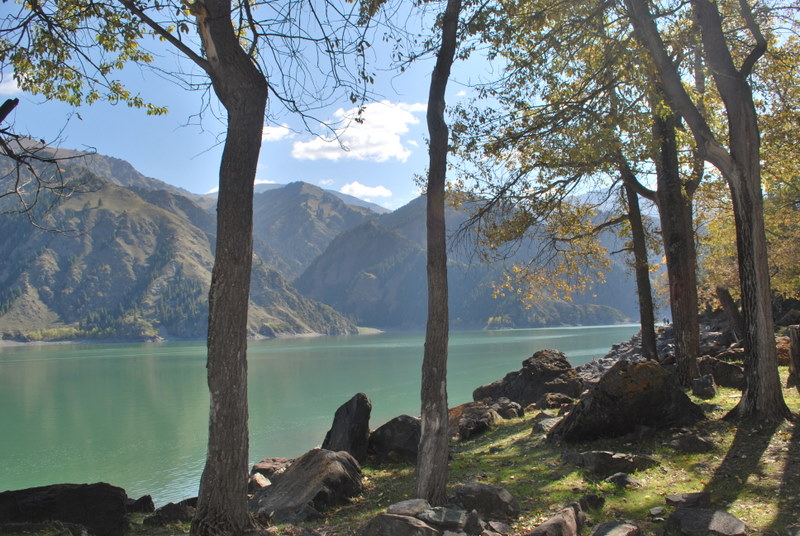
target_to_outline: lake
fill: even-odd
[[[0,491],[64,482],[78,483],[103,481],[125,488],[131,498],[150,493],[157,505],[196,495],[206,450],[208,407],[204,342],[170,342],[160,343],[71,344],[0,347]],[[321,443],[337,408],[358,392],[364,392],[372,399],[372,429],[400,414],[419,415],[420,372],[424,335],[420,333],[385,333],[370,335],[269,340],[249,342],[250,460],[254,462],[266,457],[296,457]],[[520,367],[522,361],[539,349],[554,348],[563,351],[575,366],[606,354],[612,344],[631,338],[639,325],[458,332],[451,333],[448,373],[448,389],[450,406],[470,401],[475,387],[495,380]]]

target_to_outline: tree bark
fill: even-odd
[[[711,68],[716,86],[726,110],[728,129],[728,150],[721,144],[683,86],[679,72],[669,56],[645,0],[626,0],[629,16],[640,40],[650,53],[672,108],[687,121],[704,159],[716,167],[728,183],[732,196],[737,235],[738,260],[745,331],[744,335],[746,387],[739,403],[729,415],[733,417],[750,418],[774,422],[791,416],[781,392],[774,338],[760,171],[760,138],[752,92],[747,79],[753,66],[767,47],[761,35],[747,24],[756,39],[756,45],[747,58],[741,70],[736,69],[724,34],[720,15],[714,2],[707,0],[691,0],[701,31],[706,60]],[[746,19],[750,8],[745,0],[738,2]]]
[[[723,309],[728,316],[731,328],[737,341],[743,339],[744,329],[744,323],[740,312],[727,288],[720,286],[716,286],[716,292],[717,296]]]
[[[668,275],[671,311],[675,336],[675,354],[678,381],[686,387],[698,376],[697,355],[699,351],[699,324],[696,273],[696,254],[692,221],[691,200],[684,193],[680,175],[677,144],[675,134],[677,119],[673,114],[665,118],[654,115],[654,140],[658,146],[656,199],[659,211]]]
[[[210,396],[209,435],[206,465],[201,478],[197,509],[191,528],[192,536],[217,536],[221,534],[240,534],[249,527],[250,521],[247,506],[248,423],[247,384],[247,320],[252,258],[252,211],[253,187],[260,149],[267,95],[267,81],[240,46],[230,19],[231,3],[225,0],[209,0],[194,4],[193,8],[209,66],[208,71],[216,94],[227,111],[227,132],[219,174],[216,253],[209,298],[208,353],[207,365]]]
[[[444,117],[446,88],[456,49],[458,21],[462,0],[448,0],[442,24],[442,42],[432,75],[428,100],[427,121],[430,138],[427,196],[427,249],[428,313],[422,370],[421,403],[421,417],[422,423],[417,465],[417,496],[436,506],[443,506],[447,501],[446,487],[448,470],[448,413],[446,379],[449,331],[445,206],[445,186],[449,133]]]
[[[790,351],[789,374],[787,381],[787,386],[800,386],[800,325],[793,325],[788,327],[788,334],[790,338]]]
[[[638,199],[638,195],[629,180],[625,180],[623,172],[623,180],[628,206],[629,224],[630,222],[634,257],[634,266],[639,306],[641,331],[642,354],[647,359],[657,359],[657,352],[655,328],[655,318],[650,279],[650,267],[648,259],[645,233]]]

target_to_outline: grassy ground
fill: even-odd
[[[563,451],[532,432],[534,415],[504,422],[486,435],[454,445],[450,476],[451,487],[474,480],[507,488],[518,501],[523,513],[512,526],[514,535],[523,535],[563,506],[587,493],[597,493],[606,498],[605,507],[591,516],[595,522],[634,519],[644,531],[654,534],[664,523],[648,519],[649,509],[665,505],[664,497],[673,493],[709,491],[714,508],[726,510],[746,523],[750,534],[783,535],[791,525],[800,525],[800,427],[788,421],[774,428],[755,423],[732,423],[721,419],[738,401],[740,392],[722,388],[719,394],[710,401],[694,400],[708,409],[707,419],[690,430],[713,440],[716,445],[713,451],[701,454],[682,454],[663,445],[673,434],[665,432],[640,442],[628,443],[618,440],[603,440],[569,446],[569,451],[604,450],[649,454],[660,462],[659,466],[635,474],[635,478],[644,484],[641,488],[620,488],[593,478],[559,459]],[[367,488],[363,496],[351,504],[329,512],[323,521],[307,525],[325,534],[345,536],[364,521],[381,512],[390,504],[414,496],[413,468],[399,465],[365,469]],[[793,388],[784,390],[784,397],[793,413],[800,412],[800,394]]]
[[[707,419],[690,430],[714,441],[715,450],[701,454],[682,454],[663,445],[673,434],[665,431],[642,441],[603,440],[569,446],[569,451],[604,450],[649,454],[659,461],[660,465],[634,475],[644,485],[640,488],[620,488],[591,477],[560,459],[561,449],[545,441],[541,434],[532,434],[535,414],[504,422],[483,436],[453,445],[453,458],[450,469],[450,486],[477,481],[506,487],[519,502],[523,514],[512,526],[514,536],[525,534],[567,503],[589,493],[597,493],[606,498],[605,506],[590,516],[596,523],[614,520],[635,520],[646,533],[656,533],[664,524],[648,518],[650,508],[665,505],[664,497],[673,493],[709,491],[714,508],[726,510],[746,523],[750,534],[784,536],[789,526],[800,525],[800,420],[770,427],[757,423],[732,423],[721,419],[739,400],[739,391],[723,389],[710,401],[694,400],[707,408]],[[364,468],[365,493],[351,503],[327,512],[324,518],[305,525],[329,536],[352,535],[358,526],[396,502],[413,497],[414,471],[412,466],[399,464]],[[132,523],[131,536],[150,536],[188,533],[188,524],[156,529],[144,527],[139,516]],[[784,397],[793,413],[800,413],[800,394],[793,388],[784,390]],[[300,533],[299,527],[277,526],[276,534],[294,536]],[[784,385],[787,370],[781,369]]]

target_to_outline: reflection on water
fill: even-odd
[[[205,374],[205,344],[201,342],[154,344],[43,345],[0,348],[0,491],[54,483],[104,481],[124,487],[132,497],[150,493],[158,504],[195,495],[206,452],[208,398]],[[366,336],[256,341],[249,342],[250,451],[253,462],[268,456],[296,456],[321,443],[336,408],[358,392],[366,392],[373,401],[372,428],[399,414],[419,414],[419,381],[424,336],[419,333],[387,333]],[[519,368],[522,361],[538,349],[556,348],[567,354],[574,366],[605,354],[613,343],[628,339],[639,327],[625,326],[460,332],[452,332],[449,356],[448,389],[451,406],[468,401],[474,388]]]

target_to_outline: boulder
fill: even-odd
[[[271,485],[271,481],[262,474],[260,473],[254,473],[249,475],[248,486],[248,493],[255,493],[264,488]]]
[[[127,513],[151,513],[155,511],[155,506],[151,496],[149,495],[145,495],[137,499],[127,498]]]
[[[790,361],[791,351],[791,346],[790,337],[786,336],[775,336],[776,348],[776,352],[779,366],[788,366]]]
[[[578,403],[548,434],[548,438],[570,442],[591,440],[603,437],[617,437],[626,435],[640,426],[663,428],[691,425],[705,418],[702,409],[691,401],[670,374],[655,362],[632,363],[621,360],[609,370],[592,390],[582,397]]]
[[[692,380],[692,394],[703,399],[710,399],[716,396],[717,390],[715,382],[712,374],[707,374]]]
[[[104,483],[92,484],[60,484],[17,490],[7,491],[0,493],[0,523],[39,522],[56,520],[85,526],[97,536],[118,536],[124,533],[128,526],[126,512],[127,497],[124,489]]]
[[[561,456],[564,461],[575,465],[597,475],[612,475],[616,473],[623,473],[628,474],[658,465],[656,460],[648,456],[644,455],[621,453],[616,453],[608,451],[587,451],[582,453],[572,452],[566,452]]]
[[[668,527],[679,532],[679,534],[686,536],[745,536],[746,532],[745,523],[727,512],[700,508],[678,508],[667,520]]]
[[[581,509],[585,513],[591,510],[598,510],[602,509],[605,503],[605,499],[603,497],[596,494],[586,494],[579,499],[578,503]]]
[[[624,488],[642,488],[642,483],[630,475],[622,472],[618,472],[604,479],[605,482],[611,483],[619,487]]]
[[[483,519],[514,519],[521,513],[517,502],[505,488],[474,482],[457,486],[455,491],[456,495],[454,501],[459,506],[467,511],[476,510]]]
[[[441,530],[461,531],[465,526],[467,519],[467,512],[456,508],[440,507],[433,507],[427,509],[415,516],[419,519],[432,526]]]
[[[359,464],[349,453],[343,451],[337,452],[321,449],[314,449],[297,459],[276,482],[256,493],[249,503],[250,509],[257,517],[279,523],[285,522],[298,523],[317,516],[327,507],[345,503],[362,492],[361,471]]]
[[[589,536],[641,536],[644,534],[638,526],[629,522],[612,521],[596,525],[591,532]]]
[[[395,514],[383,513],[373,518],[360,528],[357,533],[361,536],[441,536],[441,532],[422,521],[414,517]]]
[[[745,379],[742,366],[737,364],[727,362],[717,358],[706,356],[698,358],[698,367],[701,374],[705,375],[709,374],[713,376],[715,383],[719,386],[743,390],[745,386]]]
[[[363,463],[367,456],[370,432],[369,427],[369,421],[372,407],[371,402],[367,395],[363,393],[357,393],[347,402],[338,408],[335,414],[331,429],[328,431],[322,444],[322,449],[349,452],[359,463]]]
[[[266,458],[253,465],[251,472],[252,476],[257,473],[262,475],[272,482],[279,478],[286,470],[290,466],[294,460],[286,458]]]
[[[666,446],[685,453],[701,453],[708,452],[714,449],[714,443],[709,439],[701,437],[695,434],[684,434],[675,437],[666,443]]]
[[[413,417],[406,415],[401,415],[389,421],[371,433],[369,441],[369,453],[380,460],[386,460],[403,459],[416,461],[421,430],[421,420],[417,417]]]
[[[570,505],[561,509],[554,515],[528,533],[528,536],[579,536],[586,517],[577,505]]]
[[[692,493],[684,493],[669,495],[664,498],[667,505],[671,506],[684,508],[707,507],[710,505],[710,494],[707,492],[696,492]]]
[[[583,381],[571,366],[567,358],[562,352],[554,350],[542,350],[537,352],[523,362],[521,370],[508,373],[505,377],[490,384],[479,387],[473,392],[473,400],[478,401],[488,398],[494,400],[504,397],[516,402],[524,407],[537,402],[547,393],[560,393],[576,399],[583,390]]]
[[[562,417],[552,417],[539,420],[534,426],[531,435],[542,434],[546,434],[557,424],[562,420]]]
[[[546,393],[536,402],[536,406],[541,409],[547,409],[560,408],[567,405],[571,406],[574,402],[573,398],[563,393]]]
[[[387,513],[415,517],[432,507],[425,499],[410,499],[390,505],[387,510]]]
[[[164,526],[175,523],[186,523],[191,521],[195,514],[195,508],[183,503],[174,503],[170,502],[161,507],[156,510],[153,515],[147,517],[143,520],[143,524],[151,526]]]
[[[483,433],[502,419],[501,415],[491,406],[483,402],[474,402],[461,405],[449,410],[448,417],[449,434],[451,438],[458,440],[466,440]]]

